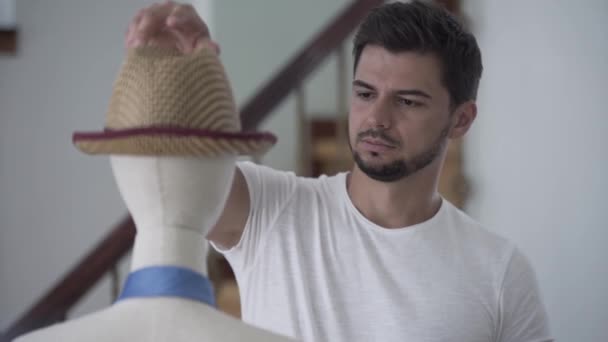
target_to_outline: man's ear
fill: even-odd
[[[449,137],[453,139],[459,138],[465,135],[471,126],[475,119],[477,115],[477,107],[475,101],[471,100],[458,106],[454,111],[452,115],[452,125]]]

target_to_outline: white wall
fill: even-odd
[[[553,330],[560,341],[608,341],[608,213],[604,196],[608,190],[608,113],[606,105],[608,82],[608,2],[604,0],[569,1],[563,0],[518,0],[506,1],[469,0],[465,3],[481,45],[486,70],[482,80],[479,102],[479,115],[467,142],[467,169],[475,188],[468,212],[496,231],[516,242],[530,258],[535,267],[548,309]]]

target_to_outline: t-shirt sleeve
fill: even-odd
[[[498,337],[497,341],[504,342],[550,342],[554,341],[550,334],[547,315],[540,293],[535,273],[527,258],[519,250],[515,249],[508,264],[503,280],[499,301],[500,316]]]
[[[261,251],[269,233],[273,230],[276,221],[286,205],[295,192],[297,177],[294,173],[276,170],[269,167],[249,162],[238,162],[237,166],[243,174],[247,184],[250,200],[250,208],[247,220],[239,242],[232,248],[224,250],[215,245],[213,246],[225,256],[234,270],[244,270],[255,262],[256,255]]]

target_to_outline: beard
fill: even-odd
[[[353,149],[349,142],[350,148],[355,162],[359,169],[369,177],[377,181],[384,182],[395,182],[411,175],[426,167],[438,158],[447,142],[447,138],[449,131],[449,124],[440,133],[428,149],[419,154],[407,159],[399,159],[380,165],[373,165],[364,161],[359,153]],[[398,145],[396,141],[386,135],[383,131],[373,130],[368,130],[357,135],[357,142],[363,138],[369,136],[375,138],[381,138],[394,145]],[[372,152],[372,157],[378,155]]]

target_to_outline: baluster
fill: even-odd
[[[348,114],[348,106],[347,102],[348,98],[348,88],[349,90],[348,81],[349,81],[348,72],[347,54],[345,44],[341,44],[337,50],[337,98],[337,110],[336,133],[337,143],[339,147],[343,147],[344,144],[347,144],[348,134],[347,130]],[[342,151],[342,148],[338,149]]]
[[[304,88],[301,83],[296,89],[296,106],[298,129],[299,156],[298,164],[299,171],[301,176],[311,176],[311,161],[310,122],[306,112],[306,96]]]
[[[112,303],[116,301],[119,295],[120,289],[120,274],[118,264],[117,262],[111,270],[110,269],[111,287],[111,293]]]

